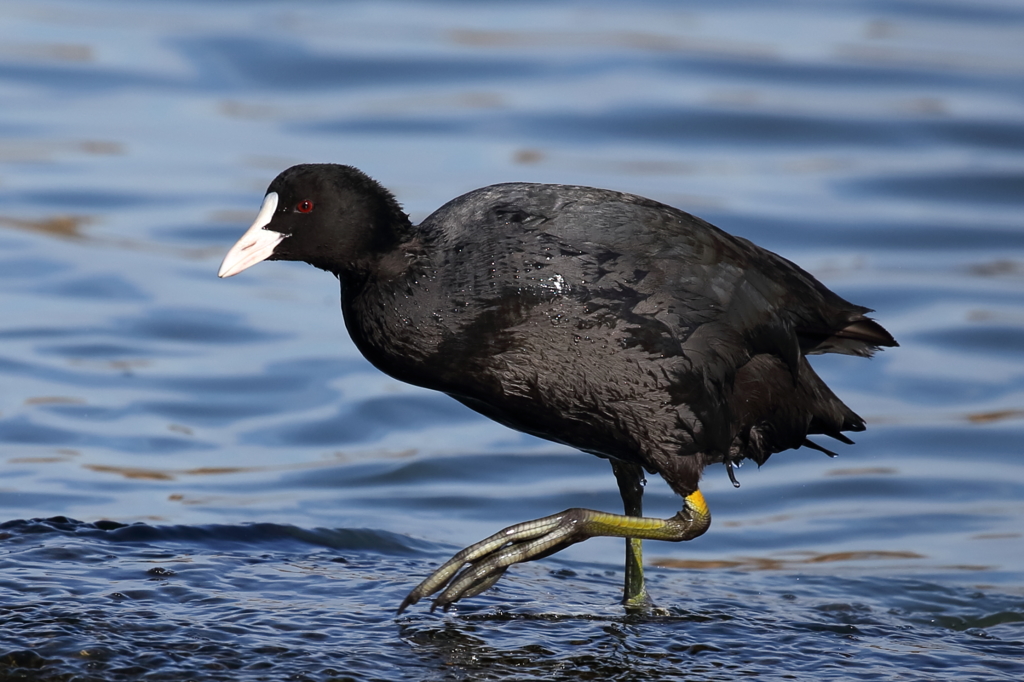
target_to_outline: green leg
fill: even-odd
[[[618,537],[679,542],[696,538],[708,529],[711,519],[707,506],[700,491],[695,490],[684,497],[682,510],[668,520],[615,514],[587,509],[574,508],[549,516],[513,525],[460,551],[412,590],[399,607],[398,613],[425,597],[441,592],[434,600],[432,608],[447,608],[460,599],[475,596],[493,585],[512,564],[543,558],[591,537]],[[624,602],[628,610],[649,613],[653,612],[643,586],[642,556],[638,542],[627,544],[627,576]],[[615,469],[627,510],[638,512],[642,490],[641,469],[620,466]]]
[[[629,609],[648,610],[654,606],[646,589],[643,570],[643,561],[642,538],[626,537],[625,542],[626,549],[623,604]],[[634,464],[611,460],[612,468],[617,480],[624,507],[624,515],[631,517],[642,517],[643,475],[642,468]]]

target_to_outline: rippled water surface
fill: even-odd
[[[727,680],[1024,680],[1024,55],[1024,4],[991,0],[832,2],[150,2],[13,0],[0,6],[0,680]],[[776,455],[764,468],[744,467],[735,491],[720,466],[709,469],[703,487],[715,519],[710,533],[688,544],[646,543],[651,591],[666,615],[630,616],[620,608],[622,541],[597,539],[511,571],[494,589],[442,615],[419,605],[393,616],[405,593],[456,549],[511,523],[577,505],[617,511],[621,503],[607,462],[503,429],[443,396],[396,383],[364,362],[344,332],[334,279],[299,263],[268,263],[227,281],[214,276],[221,257],[253,217],[268,182],[284,167],[307,160],[356,164],[392,189],[416,220],[469,188],[509,180],[587,184],[635,192],[684,208],[798,262],[846,298],[871,307],[902,345],[875,358],[816,357],[815,367],[870,427],[835,460],[804,450]],[[661,480],[649,481],[647,513],[669,517],[680,503]]]

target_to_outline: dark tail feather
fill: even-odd
[[[805,354],[837,353],[869,357],[881,347],[895,347],[899,345],[888,331],[876,322],[866,317],[860,317],[838,330],[829,333],[807,330],[802,330],[798,332],[801,337],[811,340],[813,346],[804,349]]]
[[[899,345],[887,330],[870,318],[863,318],[852,323],[835,333],[834,337],[856,340],[874,346],[896,347]]]
[[[804,446],[824,453],[830,457],[836,457],[838,454],[808,439],[805,439],[802,444]]]
[[[836,432],[834,433],[825,434],[847,445],[853,445],[854,441],[840,432]],[[856,428],[851,428],[847,430],[862,431],[866,429],[862,421],[856,425]]]

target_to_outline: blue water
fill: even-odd
[[[1024,5],[986,0],[833,2],[245,2],[10,0],[0,16],[0,680],[564,680],[577,679],[1020,680],[1024,674],[1024,139]],[[594,539],[543,561],[515,567],[494,589],[443,615],[418,605],[396,619],[393,612],[409,589],[454,551],[509,524],[576,506],[617,511],[621,503],[607,462],[497,427],[444,396],[398,384],[364,362],[345,333],[334,279],[299,263],[267,263],[223,282],[214,276],[222,256],[253,218],[269,180],[294,162],[355,164],[393,190],[416,220],[465,190],[515,180],[593,185],[637,193],[681,207],[794,260],[851,301],[870,306],[902,345],[873,358],[815,357],[816,369],[870,427],[835,459],[801,449],[740,470],[736,491],[720,466],[709,469],[702,487],[714,517],[712,529],[693,543],[644,545],[651,591],[666,615],[630,616],[620,608],[622,541]],[[649,515],[671,516],[681,501],[653,476],[645,498]]]

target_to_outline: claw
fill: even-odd
[[[439,607],[446,611],[449,609],[454,602],[460,599],[474,597],[484,592],[491,587],[503,576],[507,569],[507,567],[497,570],[468,587],[460,593],[457,589],[460,582],[458,578],[440,595],[435,598],[430,608],[431,612],[435,611]]]
[[[739,463],[734,464],[732,461],[726,460],[726,465],[729,478],[732,484],[735,488],[739,488],[740,484],[735,474],[734,469],[739,467]]]
[[[496,583],[511,564],[541,557],[537,554],[521,550],[526,541],[544,537],[562,521],[562,517],[574,510],[569,509],[559,514],[512,525],[483,540],[468,547],[446,561],[404,599],[398,607],[398,613],[447,586],[443,594],[434,601],[434,608],[453,603],[465,596],[474,596]],[[503,556],[502,549],[519,546],[519,551],[504,553],[510,559],[503,563],[496,560]],[[497,570],[497,577],[472,594],[467,594],[488,579]],[[459,572],[468,563],[468,568]]]

